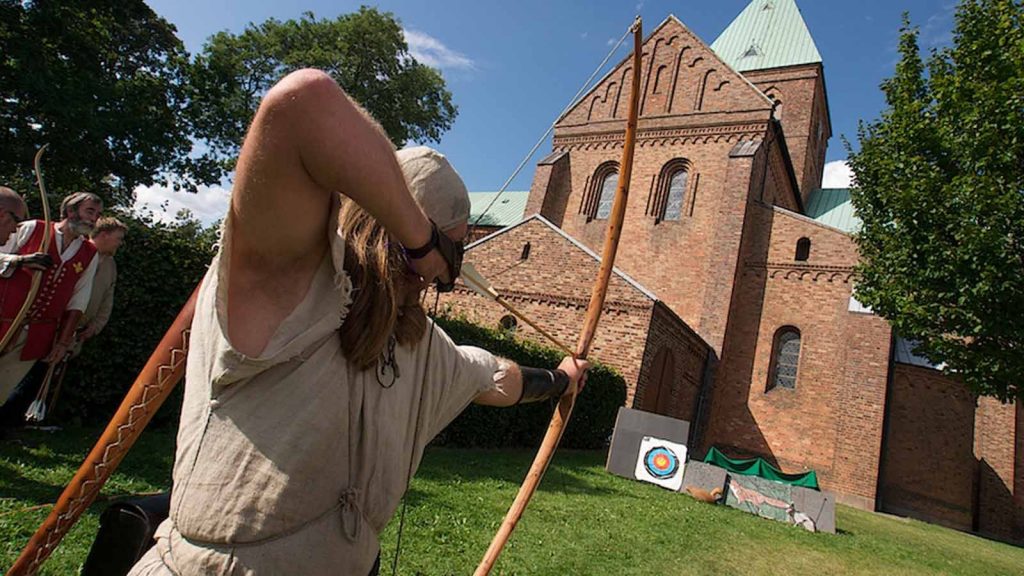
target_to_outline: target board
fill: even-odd
[[[679,491],[682,485],[684,464],[686,460],[687,450],[685,445],[680,444],[648,436],[644,436],[641,442],[634,474],[635,479],[652,483],[674,491]]]

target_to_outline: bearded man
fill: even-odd
[[[97,249],[89,238],[102,210],[102,201],[95,193],[77,192],[66,197],[60,207],[62,221],[51,225],[52,240],[45,253],[41,248],[45,223],[40,220],[23,221],[0,255],[0,339],[10,330],[13,321],[29,294],[33,273],[41,269],[43,276],[39,290],[23,322],[5,350],[0,351],[0,405],[6,402],[21,380],[25,377],[36,361],[55,362],[63,358],[74,341],[74,334],[80,319],[90,300],[91,289],[98,264]]]

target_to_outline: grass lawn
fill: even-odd
[[[837,512],[838,535],[814,534],[723,507],[707,505],[656,487],[611,476],[603,471],[603,452],[559,452],[493,573],[509,575],[552,575],[817,574],[840,575],[883,574],[927,574],[976,575],[1024,574],[1024,550],[919,522],[891,518],[840,506]],[[406,575],[471,574],[512,500],[533,455],[527,451],[488,451],[433,449],[429,453],[409,493],[399,572]],[[0,567],[7,568],[49,510],[44,505],[53,502],[99,434],[99,429],[76,429],[53,433],[26,430],[0,443]],[[74,575],[86,555],[97,526],[98,513],[117,496],[161,490],[169,484],[174,438],[173,431],[147,431],[104,490],[104,501],[93,506],[42,569],[42,574]],[[382,537],[384,574],[389,574],[397,535],[397,516]]]

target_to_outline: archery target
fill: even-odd
[[[641,442],[634,475],[636,479],[656,484],[674,491],[679,491],[682,485],[683,471],[687,453],[684,445],[648,436],[644,436]]]

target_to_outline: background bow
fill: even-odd
[[[8,330],[0,341],[0,354],[4,351],[11,342],[16,341],[16,335],[30,308],[34,302],[41,285],[43,271],[34,269],[29,291],[23,304],[13,320]],[[49,144],[44,144],[37,152],[34,158],[34,165],[43,213],[44,227],[42,241],[38,252],[47,253],[51,242],[52,230],[48,200],[41,168],[41,158]]]

